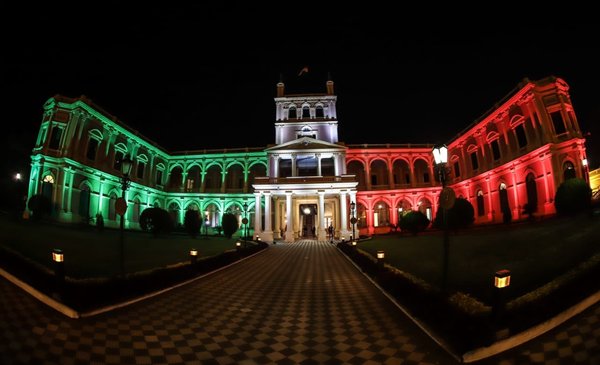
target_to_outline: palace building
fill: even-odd
[[[220,225],[220,218],[225,211],[249,219],[248,228],[265,241],[284,240],[290,242],[309,235],[324,241],[328,227],[333,226],[336,237],[349,237],[355,228],[357,234],[388,233],[402,215],[411,210],[420,210],[431,219],[435,217],[441,185],[435,178],[432,145],[398,144],[348,145],[338,140],[337,97],[334,92],[334,81],[327,80],[324,93],[286,94],[284,82],[277,83],[275,102],[275,144],[266,147],[176,152],[166,150],[102,109],[84,96],[73,98],[58,95],[51,98],[44,104],[44,114],[32,157],[28,196],[43,194],[52,200],[54,218],[66,222],[78,222],[102,215],[106,226],[119,227],[116,200],[122,196],[120,162],[126,155],[132,160],[131,185],[124,195],[128,206],[125,216],[125,226],[132,229],[139,228],[139,214],[149,206],[167,209],[176,223],[182,224],[185,211],[191,209],[199,211],[207,229]],[[502,222],[506,213],[514,220],[523,219],[526,203],[540,216],[555,214],[553,199],[558,186],[565,180],[574,177],[589,179],[583,138],[569,94],[569,86],[561,78],[550,77],[537,81],[524,80],[491,110],[447,142],[449,175],[447,185],[473,205],[477,224]],[[356,225],[351,225],[351,217],[357,217]]]

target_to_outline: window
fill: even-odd
[[[186,182],[186,192],[191,192],[194,186],[194,179],[188,178]]]
[[[137,178],[142,179],[143,179],[144,176],[145,164],[144,162],[138,161],[137,170]]]
[[[316,109],[316,117],[319,118],[323,118],[324,116],[324,111],[322,106],[317,106]]]
[[[425,172],[423,176],[423,181],[424,183],[428,183],[430,182],[429,173]]]
[[[310,110],[308,106],[304,106],[302,109],[302,118],[310,118]]]
[[[563,165],[563,178],[565,181],[576,177],[576,174],[574,166],[572,162],[568,161],[566,161]]]
[[[51,149],[59,149],[63,130],[62,129],[61,127],[57,126],[53,126],[51,136],[49,147]]]
[[[498,139],[494,140],[489,144],[491,144],[493,160],[497,162],[500,158],[500,150],[498,140],[496,140]]]
[[[120,171],[121,161],[123,160],[124,156],[124,152],[120,151],[115,151],[115,156],[114,161],[113,168]]]
[[[527,140],[525,131],[524,126],[522,123],[515,128],[515,130],[518,144],[519,148],[524,148],[527,144]]]
[[[550,114],[552,121],[556,134],[561,134],[566,132],[566,130],[564,122],[560,111],[556,111],[551,113]]]
[[[470,154],[471,162],[473,170],[477,170],[478,169],[478,165],[477,152],[475,151]]]
[[[377,175],[372,175],[371,178],[371,184],[372,186],[376,186],[377,184]]]
[[[86,156],[88,160],[95,161],[97,153],[98,146],[99,144],[98,140],[91,138],[90,137],[87,148]]]
[[[288,117],[289,119],[293,119],[297,118],[297,114],[296,107],[293,106],[289,108]]]
[[[454,169],[455,177],[460,177],[460,166],[458,161],[457,161],[455,162],[454,163]]]
[[[477,206],[478,216],[485,216],[484,199],[483,193],[480,189],[477,193]]]
[[[162,172],[162,170],[158,170],[156,176],[156,184],[158,185],[162,185],[163,170]]]

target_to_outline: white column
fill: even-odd
[[[346,200],[347,198],[347,194],[345,191],[341,191],[340,194],[340,218],[341,222],[340,233],[341,236],[345,237],[346,240],[348,240],[350,235],[351,235],[351,231],[349,234],[348,227],[348,223],[347,216],[348,218],[347,204]]]
[[[262,238],[264,241],[271,242],[273,241],[273,234],[271,222],[271,194],[270,192],[266,192],[264,193],[265,197],[265,225]]]
[[[297,157],[295,153],[291,155],[291,161],[292,175],[290,176],[297,176],[296,165],[296,157]]]
[[[293,242],[294,240],[293,226],[292,207],[292,191],[284,193],[286,194],[286,209],[287,223],[287,227],[285,235],[285,238],[286,242]]]
[[[254,236],[259,235],[262,233],[261,220],[261,194],[260,192],[256,192],[254,193],[255,197],[255,229]]]
[[[270,177],[279,177],[279,156],[274,154],[272,164],[273,162],[273,170],[271,174],[270,173]]]
[[[319,241],[324,241],[328,238],[326,238],[324,210],[324,197],[325,193],[324,191],[320,191],[318,192],[319,200],[319,205],[318,209],[319,223],[318,232],[317,236]]]
[[[334,170],[334,174],[335,176],[339,176],[342,175],[341,163],[340,162],[339,153],[334,153],[333,156]]]
[[[315,156],[317,160],[317,176],[322,176],[321,154],[317,153]]]

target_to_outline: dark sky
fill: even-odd
[[[85,95],[135,129],[169,150],[264,146],[274,142],[274,89],[281,73],[288,89],[309,92],[324,92],[327,73],[331,73],[336,88],[340,139],[347,143],[431,143],[448,141],[513,89],[525,76],[533,80],[552,75],[564,78],[571,87],[572,100],[583,132],[588,132],[588,155],[592,169],[600,165],[600,105],[598,101],[600,53],[600,22],[584,20],[585,9],[573,12],[556,8],[544,14],[527,12],[504,4],[504,10],[446,8],[432,13],[429,4],[409,10],[382,7],[370,8],[322,2],[256,7],[254,2],[219,5],[170,1],[167,5],[127,7],[108,1],[61,5],[57,2],[0,6],[2,43],[0,81],[5,146],[16,162],[4,165],[26,164],[39,127],[43,101],[58,93],[72,97]],[[298,71],[308,65],[309,73],[298,78]]]

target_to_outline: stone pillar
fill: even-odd
[[[272,242],[273,240],[273,234],[271,220],[271,194],[270,192],[266,192],[264,193],[265,197],[265,225],[263,233],[262,239],[267,242]]]
[[[321,154],[317,153],[316,152],[315,156],[317,160],[317,176],[322,176],[321,161]]]
[[[341,190],[339,200],[340,198],[340,227],[339,232],[340,236],[345,237],[346,240],[349,240],[351,233],[348,229],[348,219],[349,213],[347,207],[347,193]]]
[[[297,157],[295,153],[294,152],[291,156],[291,163],[292,175],[290,176],[297,176],[296,161],[296,157]]]
[[[326,232],[324,212],[324,197],[325,193],[324,191],[320,191],[318,192],[319,200],[318,212],[319,220],[319,225],[318,230],[317,237],[319,241],[324,241],[327,239]]]
[[[255,197],[255,222],[254,235],[256,238],[256,235],[261,235],[262,231],[261,218],[261,194],[260,192],[256,192],[254,193]]]
[[[292,211],[293,213],[292,204],[292,192],[290,191],[291,192],[286,192],[286,212],[287,224],[285,236],[285,241],[288,242],[293,242],[294,240],[293,223]]]
[[[275,198],[274,209],[275,216],[274,227],[274,239],[282,239],[283,237],[281,233],[282,229],[281,224],[281,219],[282,213],[281,206],[280,202],[278,198]]]

